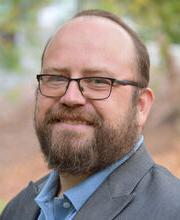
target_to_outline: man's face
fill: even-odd
[[[139,133],[136,117],[136,106],[132,100],[135,89],[130,86],[114,86],[112,90],[111,96],[107,99],[99,101],[91,100],[83,97],[76,82],[72,81],[64,96],[57,98],[50,98],[42,96],[38,91],[35,112],[35,126],[42,150],[50,167],[58,170],[62,173],[81,174],[90,174],[99,170],[119,159],[131,149],[137,138]],[[73,20],[67,24],[55,34],[46,51],[43,62],[42,71],[43,74],[56,74],[74,78],[90,76],[99,76],[116,78],[120,80],[126,79],[131,80],[135,80],[134,49],[133,44],[127,33],[116,24],[104,18],[90,17],[81,17]]]

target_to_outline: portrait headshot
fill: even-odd
[[[180,219],[180,180],[166,168],[156,163],[146,145],[144,130],[152,108],[155,97],[154,89],[150,86],[150,59],[147,47],[141,38],[120,15],[106,10],[96,9],[80,10],[57,28],[47,41],[41,53],[41,68],[34,78],[36,82],[34,92],[34,115],[32,115],[34,128],[42,155],[49,169],[45,176],[40,176],[36,181],[29,179],[29,184],[8,202],[1,214],[0,220],[69,220],[73,219],[78,220],[171,220]]]

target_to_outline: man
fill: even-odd
[[[153,91],[148,87],[149,75],[149,58],[145,47],[134,32],[116,16],[110,13],[97,10],[90,10],[79,13],[56,32],[48,42],[42,56],[42,66],[41,73],[37,77],[39,84],[36,95],[36,102],[34,119],[36,132],[44,155],[52,172],[47,176],[37,182],[32,182],[8,204],[1,216],[1,220],[52,220],[59,219],[94,220],[98,219],[103,220],[120,219],[127,220],[156,219],[171,220],[180,219],[180,182],[165,169],[155,164],[147,152],[143,142],[142,131],[153,102]]]

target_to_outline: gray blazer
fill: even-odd
[[[130,159],[114,171],[107,179],[88,200],[78,212],[74,219],[77,220],[180,220],[180,181],[172,175],[164,168],[155,164],[150,157],[144,145],[130,158]],[[35,183],[31,182],[28,187],[18,194],[7,206],[1,216],[0,220],[33,220],[38,219],[39,211],[40,211],[34,200],[34,199],[41,189],[46,180],[47,176]]]

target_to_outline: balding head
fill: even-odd
[[[121,59],[122,57],[122,62],[128,61],[131,62],[131,68],[136,69],[136,77],[140,81],[147,87],[149,80],[149,57],[145,46],[140,40],[134,31],[127,26],[120,18],[110,13],[99,10],[89,10],[87,11],[83,11],[74,16],[74,17],[56,32],[56,33],[50,40],[47,44],[42,57],[42,63],[43,61],[46,49],[51,45],[48,44],[53,44],[58,42],[57,39],[61,36],[62,32],[64,35],[70,29],[72,30],[72,34],[79,34],[79,40],[80,41],[76,42],[71,39],[72,43],[76,43],[82,44],[83,40],[87,37],[93,34],[95,35],[95,38],[101,38],[102,40],[105,35],[107,39],[103,42],[105,47],[108,43],[112,48],[111,42],[115,40],[117,45],[116,49],[120,48]],[[110,42],[110,38],[116,35],[116,37]],[[66,39],[69,39],[67,34]],[[109,37],[109,41],[107,40]]]

